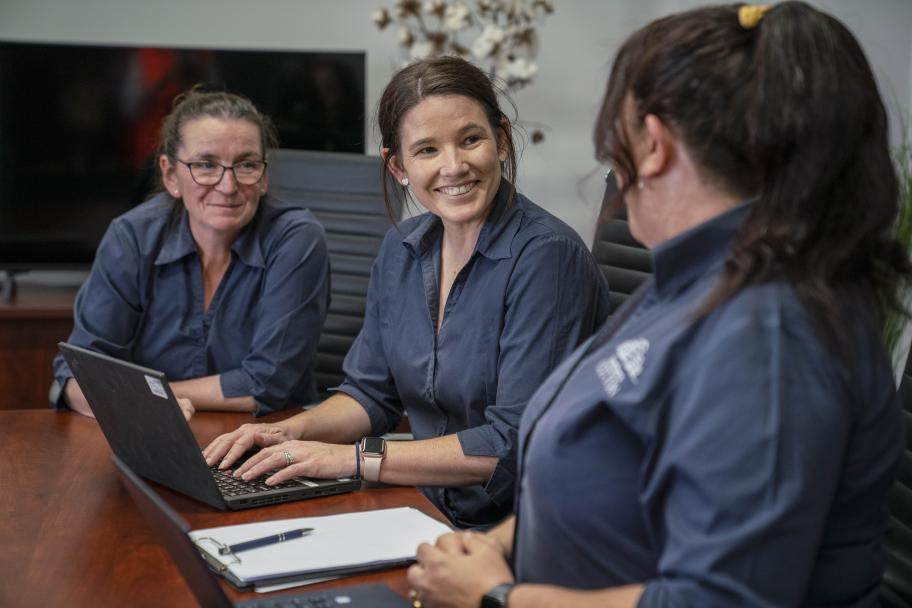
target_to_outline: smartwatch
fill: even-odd
[[[504,583],[496,586],[486,593],[481,599],[480,608],[508,608],[507,599],[508,595],[516,583]]]
[[[364,437],[361,441],[361,454],[363,461],[363,479],[372,482],[378,482],[380,478],[380,473],[383,460],[385,458],[386,444],[385,439],[378,437]]]

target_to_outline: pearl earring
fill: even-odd
[[[409,183],[409,179],[406,177],[405,177],[401,179],[400,182],[404,187],[408,187]]]
[[[645,181],[641,178],[638,180],[637,187],[639,190],[643,190],[645,185],[644,182]]]
[[[499,158],[500,162],[505,162],[507,158],[507,156],[506,152],[502,152],[499,154]]]

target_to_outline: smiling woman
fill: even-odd
[[[228,93],[193,90],[178,98],[162,128],[159,155],[163,191],[112,222],[98,250],[92,270],[76,299],[75,326],[69,342],[166,372],[175,396],[191,401],[192,408],[249,411],[259,414],[317,399],[312,373],[316,346],[328,303],[329,264],[323,231],[310,212],[268,197],[267,151],[277,145],[269,121],[247,99]],[[63,389],[60,403],[91,417],[91,411],[65,362],[59,356],[55,361],[55,378]]]
[[[587,247],[574,231],[514,190],[516,163],[509,121],[499,108],[494,88],[484,72],[461,59],[448,57],[418,61],[397,73],[383,92],[377,115],[382,138],[383,181],[401,185],[395,195],[413,197],[430,212],[407,220],[387,233],[371,275],[364,326],[344,362],[346,378],[333,397],[316,407],[276,425],[248,425],[216,439],[204,452],[208,462],[227,467],[253,444],[265,447],[238,470],[245,478],[278,468],[269,484],[300,474],[323,477],[363,474],[367,480],[420,486],[425,495],[459,527],[490,526],[511,510],[515,487],[518,422],[537,384],[598,326],[608,313],[608,287]],[[394,442],[375,437],[393,429],[406,409],[416,441]]]
[[[406,114],[401,127],[401,152],[391,157],[388,165],[400,183],[407,179],[413,193],[431,213],[438,215],[448,230],[477,233],[487,217],[502,177],[501,164],[507,154],[504,131],[499,128],[495,131],[486,119],[483,108],[471,99],[458,95],[437,95],[425,99]]]
[[[182,141],[177,153],[185,158],[174,161],[165,154],[160,157],[160,166],[165,187],[176,198],[182,199],[189,218],[190,228],[198,245],[204,250],[224,251],[253,217],[257,210],[260,198],[266,191],[265,163],[258,125],[247,120],[226,119],[208,116],[186,122],[182,129]]]

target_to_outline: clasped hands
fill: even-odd
[[[416,563],[408,569],[408,582],[422,608],[477,608],[483,595],[499,584],[512,582],[514,578],[506,559],[504,548],[493,537],[480,533],[465,531],[451,533],[440,536],[433,546],[425,543],[419,546],[416,555]]]
[[[328,479],[354,476],[356,471],[355,452],[352,446],[294,439],[284,426],[277,424],[244,424],[235,431],[217,437],[202,452],[209,467],[218,464],[219,469],[227,469],[242,455],[253,447],[263,448],[245,461],[234,473],[235,477],[240,477],[246,480],[253,479],[271,471],[276,472],[266,479],[266,484],[273,485],[300,476]]]

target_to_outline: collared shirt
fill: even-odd
[[[515,482],[515,452],[518,421],[530,396],[553,368],[597,327],[608,313],[608,288],[597,264],[575,231],[519,194],[506,206],[507,184],[503,182],[469,261],[459,273],[449,293],[440,330],[436,332],[439,296],[439,269],[442,223],[431,213],[407,220],[387,234],[371,274],[364,326],[345,360],[346,381],[337,389],[355,398],[368,412],[375,435],[392,430],[406,408],[414,437],[424,439],[455,433],[465,455],[498,457],[499,463],[486,485],[451,488],[422,488],[427,497],[457,525],[465,527],[496,523],[511,511]]]
[[[256,415],[317,400],[312,374],[317,343],[329,302],[329,263],[323,229],[308,210],[288,205],[268,196],[261,199],[257,213],[232,244],[232,260],[208,307],[204,312],[201,262],[190,230],[186,210],[173,211],[178,202],[162,193],[112,221],[102,240],[91,271],[76,297],[74,327],[68,342],[164,372],[172,382],[218,374],[224,397],[254,396]],[[54,361],[54,375],[61,387],[72,374],[60,355]]]
[[[748,209],[746,204],[671,240],[654,250],[655,275],[638,306],[612,337],[599,335],[567,360],[537,392],[523,418],[520,432],[522,461],[514,555],[517,580],[586,589],[645,583],[639,606],[721,606],[874,605],[884,567],[880,543],[886,527],[885,500],[903,450],[902,425],[890,366],[867,302],[852,301],[851,352],[839,357],[824,345],[808,313],[790,286],[781,281],[747,287],[701,319],[694,314],[719,278],[732,239]]]

